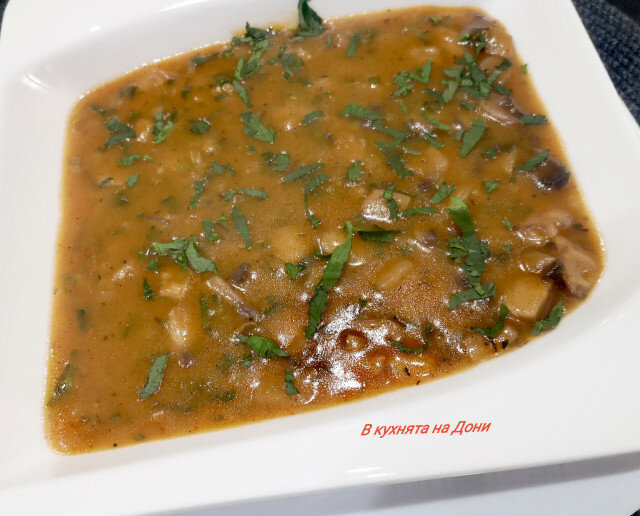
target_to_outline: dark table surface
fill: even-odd
[[[588,32],[620,95],[637,121],[640,123],[640,0],[572,0],[576,7]],[[0,24],[2,19],[8,0],[0,0]]]

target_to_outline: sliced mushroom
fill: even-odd
[[[232,305],[240,315],[252,321],[260,321],[262,318],[262,314],[250,306],[246,304],[237,292],[221,278],[218,276],[212,276],[205,284],[215,293]]]
[[[559,258],[562,264],[562,278],[569,292],[579,298],[585,297],[592,287],[597,279],[598,266],[588,252],[570,240],[559,236],[553,240],[558,250]]]
[[[481,102],[479,106],[486,116],[488,118],[500,124],[509,125],[519,123],[521,118],[524,114],[513,100],[513,98],[493,93],[489,98]]]
[[[535,182],[540,189],[551,191],[558,190],[564,187],[568,184],[571,174],[567,168],[564,165],[553,158],[549,158],[534,168],[530,173]]]
[[[573,220],[572,216],[564,210],[556,209],[534,214],[522,223],[519,226],[517,233],[524,241],[538,245],[543,245],[558,235],[559,229],[565,229],[571,227]]]
[[[231,276],[231,283],[235,285],[240,285],[246,281],[249,277],[249,263],[243,261],[233,272]]]

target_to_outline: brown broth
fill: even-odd
[[[472,8],[418,7],[327,21],[323,34],[291,43],[284,52],[300,57],[303,65],[288,78],[277,51],[294,36],[291,30],[272,32],[258,72],[242,81],[253,107],[249,110],[231,82],[238,59],[253,54],[250,44],[214,46],[144,67],[91,91],[75,105],[69,119],[45,409],[47,436],[52,448],[64,453],[79,453],[276,417],[427,381],[501,354],[529,341],[535,321],[544,319],[559,300],[568,313],[582,301],[599,278],[603,262],[599,235],[585,207],[573,176],[568,178],[562,146],[552,125],[523,125],[522,114],[546,114],[503,26]],[[480,283],[495,283],[495,296],[448,308],[449,297],[472,286],[461,268],[468,258],[449,258],[448,240],[462,235],[448,210],[453,196],[465,200],[479,239],[491,249]],[[390,242],[366,241],[355,232],[347,264],[329,297],[318,331],[308,340],[309,304],[332,251],[348,237],[343,227],[348,220],[357,228],[399,230]],[[444,106],[437,100],[446,87],[444,69],[456,68],[465,51],[475,57],[486,78],[499,69],[488,99],[478,99],[462,85]],[[201,256],[214,260],[219,274],[183,268],[169,256],[159,256],[152,245],[176,239],[192,240]],[[237,335],[268,337],[291,357],[259,358]],[[144,400],[139,398],[154,358],[169,353],[160,387]],[[240,114],[251,111],[276,134],[274,144],[247,135]],[[484,134],[466,157],[459,156],[462,143],[454,135],[471,127],[475,118],[486,121]],[[381,196],[392,184],[399,210],[429,206],[439,212],[390,219],[390,203]],[[402,71],[413,73],[432,59],[431,79],[408,78],[412,90],[403,96],[393,78]],[[342,114],[348,104],[358,104],[381,115],[380,126]],[[502,330],[490,339],[470,330],[494,326],[502,302],[511,309]],[[291,159],[287,171],[274,171],[262,155],[287,151]],[[305,211],[305,183],[321,173],[328,179],[307,195],[309,214],[321,221],[315,229]],[[249,249],[233,223],[232,206],[246,218],[252,243]],[[282,181],[286,175],[312,163],[325,164],[302,180]],[[379,130],[383,127],[404,131],[407,137],[386,154],[375,142],[389,145],[396,136]],[[514,169],[547,148],[550,157],[529,172]],[[154,143],[154,116],[172,125],[162,142]],[[438,204],[430,201],[443,181],[456,187],[452,195]],[[402,180],[386,160],[396,155],[413,175]],[[226,192],[242,189],[264,190],[267,200],[238,192],[225,201]],[[136,134],[106,147],[105,141],[123,128]],[[360,160],[363,173],[357,182],[348,180],[348,167]],[[284,263],[305,265],[297,280],[291,280]],[[286,394],[285,375],[289,368],[298,394]],[[203,218],[214,222],[215,241],[204,231]],[[307,124],[301,123],[306,114],[321,110],[323,115]],[[350,41],[358,33],[355,57],[347,56]],[[423,112],[451,127],[436,129]],[[118,126],[104,127],[113,118],[129,127]],[[144,279],[154,294],[145,298]],[[398,349],[392,339],[415,351]],[[116,161],[132,154],[131,164]],[[202,184],[200,198],[189,206]]]

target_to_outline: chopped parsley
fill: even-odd
[[[377,112],[373,110],[368,109],[358,104],[350,104],[345,106],[345,108],[342,114],[346,117],[352,117],[357,118],[364,121],[371,121],[382,120],[383,116]]]
[[[393,192],[397,185],[393,184],[388,188],[384,191],[383,196],[384,199],[387,203],[389,210],[389,216],[392,221],[398,218],[399,207],[397,202],[393,196]]]
[[[443,131],[447,131],[447,132],[452,130],[450,126],[441,122],[433,117],[426,113],[423,113],[424,118],[430,123],[433,125],[435,129],[441,130]]]
[[[506,318],[509,312],[508,306],[501,304],[498,317],[495,323],[492,327],[486,328],[476,328],[478,327],[471,328],[471,331],[479,334],[491,339],[495,338],[503,329]]]
[[[303,166],[285,176],[282,180],[282,182],[287,183],[293,181],[300,180],[305,178],[312,172],[320,169],[325,167],[324,163],[314,163],[314,164]]]
[[[551,310],[547,317],[539,321],[536,321],[531,331],[532,335],[539,335],[543,332],[553,329],[557,326],[562,318],[563,314],[563,304],[561,299]]]
[[[354,33],[349,43],[347,50],[347,57],[352,59],[355,58],[356,54],[357,46],[362,36],[358,33]]]
[[[210,122],[205,119],[200,119],[193,122],[189,130],[194,134],[206,134],[210,130],[211,126]]]
[[[120,163],[124,166],[130,166],[136,161],[141,159],[143,157],[139,154],[130,154],[132,155],[127,155],[117,159],[116,161]]]
[[[262,156],[268,166],[269,166],[275,171],[288,171],[290,164],[290,155],[284,152],[277,153],[265,152]]]
[[[520,118],[521,123],[527,125],[544,125],[548,123],[548,119],[543,115],[529,114],[525,114]]]
[[[249,136],[268,143],[274,143],[275,132],[263,125],[263,124],[260,120],[259,116],[251,112],[245,112],[240,115],[245,126],[244,129],[244,133]]]
[[[172,242],[164,243],[153,242],[152,246],[159,256],[168,256],[177,262],[181,267],[186,269],[189,265],[198,273],[210,272],[217,273],[217,269],[213,260],[200,256],[193,241],[184,239],[174,239]]]
[[[330,178],[324,174],[320,173],[306,183],[304,191],[304,197],[305,213],[307,218],[311,223],[312,227],[315,229],[320,225],[321,221],[312,215],[308,207],[308,195]]]
[[[136,134],[133,128],[121,122],[114,118],[110,118],[103,125],[112,133],[105,142],[104,147],[109,147],[123,142],[124,141],[135,138]]]
[[[219,237],[219,233],[214,233],[213,229],[217,221],[215,222],[208,219],[203,219],[202,224],[205,236],[209,242],[215,242]]]
[[[404,179],[412,175],[414,173],[407,169],[398,154],[392,154],[387,157],[387,164],[391,166],[396,172],[400,179]]]
[[[232,218],[237,230],[240,235],[245,241],[245,248],[248,249],[253,245],[248,226],[246,220],[238,208],[234,205],[232,209]]]
[[[445,199],[452,194],[455,189],[455,183],[448,186],[446,182],[442,182],[434,195],[430,200],[432,203],[437,204],[441,202]]]
[[[328,303],[328,294],[333,288],[340,278],[344,265],[347,263],[351,249],[353,238],[353,227],[351,222],[347,220],[346,225],[348,235],[346,241],[334,250],[324,271],[321,279],[317,285],[313,296],[310,301],[309,310],[309,324],[305,330],[305,335],[307,339],[311,339],[316,332]]]
[[[355,228],[355,230],[364,241],[392,242],[396,239],[394,237],[402,233],[398,230],[385,230],[381,229],[369,230]]]
[[[267,192],[263,190],[254,189],[250,188],[243,188],[245,189],[230,190],[222,197],[225,202],[230,200],[234,197],[239,194],[243,194],[249,196],[265,200],[268,198]]]
[[[301,273],[305,271],[308,265],[303,261],[297,264],[285,263],[284,265],[289,275],[290,279],[295,281]]]
[[[127,187],[132,188],[137,184],[139,177],[139,172],[128,177],[125,182],[127,186]]]
[[[453,310],[460,304],[470,300],[491,297],[495,294],[495,284],[480,284],[481,275],[485,268],[485,259],[491,255],[486,243],[479,241],[476,236],[474,224],[465,202],[457,197],[451,197],[452,205],[446,209],[462,232],[462,237],[456,237],[449,239],[448,245],[449,249],[449,257],[458,261],[466,256],[466,261],[463,265],[463,270],[468,281],[474,288],[452,295],[449,302],[449,309]]]
[[[194,182],[194,188],[195,192],[188,206],[190,209],[194,209],[196,207],[199,200],[203,192],[206,185],[206,178],[201,181]]]
[[[348,179],[353,182],[357,182],[360,178],[362,173],[362,161],[355,161],[349,167],[347,171],[348,175]]]
[[[153,360],[149,370],[146,383],[139,393],[139,399],[142,400],[147,398],[154,394],[160,388],[166,366],[167,361],[171,353],[167,353],[156,357]]]
[[[546,160],[550,153],[549,149],[538,154],[513,170],[518,171],[530,171],[540,164]]]
[[[461,149],[459,155],[461,157],[466,157],[476,145],[483,135],[486,129],[486,122],[481,118],[472,119],[472,124],[471,128],[464,132]]]
[[[255,354],[262,358],[285,357],[285,358],[291,356],[276,344],[269,339],[257,335],[245,336],[238,333],[237,337],[240,341],[248,346],[253,350]]]
[[[321,17],[308,5],[308,0],[298,0],[298,22],[299,26],[295,33],[296,38],[300,39],[319,35],[324,32],[323,21]]]
[[[483,183],[485,184],[484,185],[488,195],[489,194],[496,190],[499,186],[499,182],[497,181],[487,181]]]
[[[175,113],[166,114],[162,111],[158,111],[154,116],[154,123],[152,131],[154,135],[154,144],[158,144],[163,142],[166,138],[169,131],[174,127],[175,123]]]
[[[324,111],[320,110],[316,110],[309,113],[303,117],[302,121],[302,125],[308,125],[314,121],[324,116]]]
[[[285,383],[286,395],[295,395],[300,394],[298,390],[295,386],[293,382],[293,369],[285,369]]]
[[[143,295],[145,299],[149,300],[153,300],[155,297],[155,293],[149,284],[147,278],[143,278]]]

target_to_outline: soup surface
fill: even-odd
[[[146,66],[87,93],[74,108],[69,122],[45,409],[48,439],[58,452],[77,453],[260,420],[424,382],[504,353],[557,326],[563,314],[579,305],[597,281],[602,269],[601,242],[566,163],[561,145],[503,26],[472,8],[419,7],[324,22],[303,0],[299,2],[299,28],[288,30],[251,28],[230,42]]]

